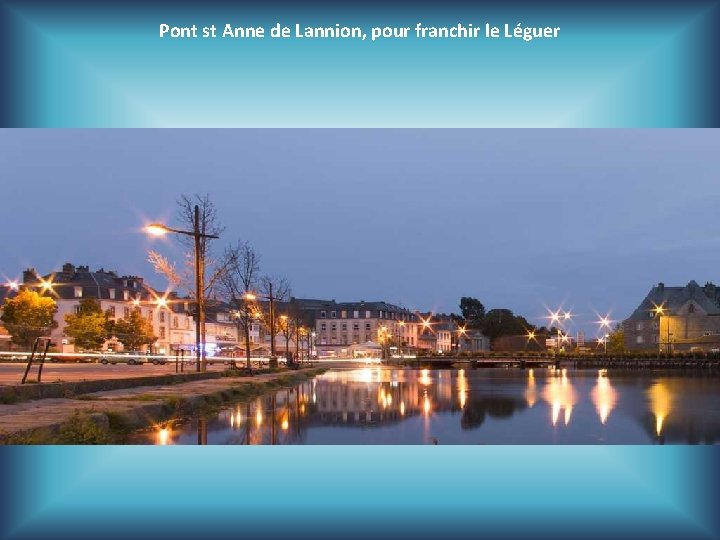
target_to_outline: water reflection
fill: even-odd
[[[652,413],[655,417],[656,421],[655,429],[657,437],[661,435],[664,421],[669,414],[672,406],[672,396],[666,384],[662,382],[657,382],[651,386],[648,392]]]
[[[600,418],[602,424],[605,424],[611,411],[615,408],[617,400],[617,393],[611,384],[606,372],[602,369],[598,374],[597,384],[591,392],[591,398],[595,406],[597,413]]]
[[[564,411],[564,424],[569,425],[573,409],[578,400],[578,396],[573,386],[570,382],[567,375],[567,369],[553,371],[553,375],[548,380],[542,394],[543,399],[551,405],[551,418],[553,427],[557,424],[561,410]]]
[[[189,419],[177,419],[134,436],[130,442],[162,445],[179,444],[418,444],[569,443],[581,444],[618,443],[714,442],[720,439],[720,379],[713,377],[690,377],[679,374],[668,375],[562,370],[551,368],[520,369],[436,370],[386,369],[373,367],[359,370],[332,371],[309,381],[224,409],[217,414]]]
[[[525,392],[525,397],[529,407],[532,408],[537,401],[537,392],[534,371],[533,369],[528,369],[528,377],[527,388]]]

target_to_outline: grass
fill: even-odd
[[[109,427],[101,424],[98,420],[95,420],[85,413],[77,411],[68,420],[60,426],[57,439],[57,444],[110,444],[113,440]]]

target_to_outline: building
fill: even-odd
[[[668,287],[661,283],[653,287],[646,297],[628,319],[623,322],[625,345],[626,350],[647,350],[665,354],[674,352],[691,351],[710,351],[720,348],[720,289],[710,282],[701,287],[694,279],[683,287]]]
[[[315,320],[315,346],[319,356],[352,357],[352,345],[374,343],[391,352],[398,352],[398,349],[417,347],[417,316],[406,309],[383,301],[371,302],[349,302],[339,303],[333,301],[320,301],[312,309]]]
[[[195,341],[193,319],[189,312],[191,300],[179,298],[174,294],[163,294],[148,286],[140,276],[120,276],[115,272],[102,269],[91,271],[88,266],[76,266],[67,262],[60,271],[41,276],[32,268],[25,270],[21,287],[34,289],[43,294],[50,295],[55,299],[58,307],[55,319],[59,325],[50,332],[51,341],[60,352],[76,352],[71,339],[64,335],[66,315],[77,311],[81,299],[94,298],[98,300],[102,310],[109,314],[110,318],[117,320],[129,316],[133,309],[138,309],[152,324],[157,341],[149,349],[156,354],[169,354],[180,349],[193,350]],[[119,351],[123,349],[122,345],[113,337],[102,346],[103,350]]]
[[[465,325],[459,324],[453,316],[444,314],[420,314],[420,323],[417,325],[420,333],[418,340],[418,348],[442,354],[483,352],[490,350],[490,341],[479,329],[468,329]]]

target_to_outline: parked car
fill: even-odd
[[[104,365],[111,364],[125,363],[129,365],[142,365],[145,361],[143,355],[136,353],[110,353],[102,356],[97,362]]]

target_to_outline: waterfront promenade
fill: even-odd
[[[80,418],[84,424],[81,431],[94,432],[103,437],[99,442],[114,442],[113,437],[126,430],[147,427],[179,414],[188,414],[207,406],[217,406],[227,401],[248,398],[277,388],[291,385],[319,374],[328,369],[324,367],[308,367],[298,370],[281,370],[270,373],[259,373],[253,376],[243,376],[241,371],[237,375],[221,377],[217,374],[199,374],[195,375],[214,377],[173,384],[154,384],[151,378],[146,379],[144,384],[128,388],[92,392],[60,398],[37,399],[0,405],[0,443],[71,443],[75,441],[62,438],[63,427],[74,418]],[[63,383],[52,383],[32,386],[62,386]]]

